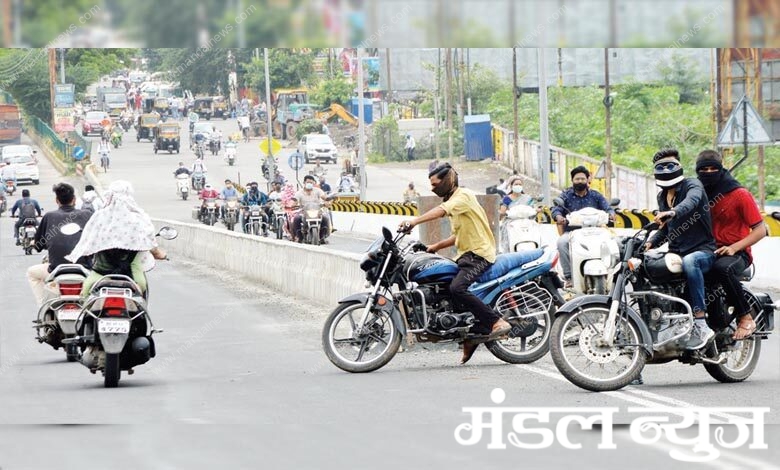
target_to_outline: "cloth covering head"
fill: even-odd
[[[79,242],[70,254],[66,257],[69,261],[74,262],[83,256],[89,256],[99,252],[114,249],[119,249],[142,252],[147,252],[157,246],[155,239],[155,228],[149,216],[138,205],[134,199],[132,186],[128,181],[118,180],[111,183],[105,194],[105,206],[95,212],[84,228]],[[144,268],[152,269],[145,260]],[[147,253],[149,259],[152,256]]]
[[[683,168],[680,162],[679,153],[676,149],[663,149],[655,153],[653,157],[654,173],[656,181],[656,185],[663,188],[670,188],[675,186],[681,182],[684,178],[683,173]]]

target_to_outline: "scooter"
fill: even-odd
[[[38,317],[35,321],[36,337],[39,343],[47,343],[55,349],[64,348],[68,362],[75,362],[81,356],[76,344],[62,344],[63,339],[75,337],[76,331],[76,322],[81,312],[82,305],[81,290],[89,271],[79,264],[61,264],[54,269],[45,280],[46,287],[44,301],[38,312]]]
[[[111,135],[110,141],[112,145],[113,145],[115,149],[121,146],[122,144],[122,132],[118,129],[120,128],[115,128]]]
[[[26,256],[27,255],[31,255],[35,242],[35,238],[37,231],[37,218],[25,218],[21,225],[18,233],[20,244]]]
[[[177,195],[186,201],[189,195],[190,189],[190,177],[185,173],[181,173],[176,176],[177,184]]]
[[[609,217],[607,213],[598,209],[588,207],[568,214],[566,217],[569,227],[578,229],[572,231],[570,236],[569,249],[571,258],[572,288],[576,294],[606,294],[611,290],[613,278],[612,273],[619,261],[619,247],[611,232],[606,226],[609,221]],[[610,204],[613,208],[619,204],[619,199],[613,199]]]
[[[517,205],[508,209],[506,213],[505,226],[502,232],[506,237],[506,241],[502,241],[500,249],[501,253],[517,252],[525,250],[541,248],[543,244],[541,226],[537,223],[536,218],[538,212],[536,208],[528,205]]]
[[[197,191],[201,191],[205,185],[206,178],[204,172],[195,171],[197,172],[193,172],[192,178],[193,182],[193,189]]]
[[[233,166],[235,162],[236,158],[236,146],[233,142],[226,143],[225,152],[225,159],[229,165],[229,166]]]
[[[5,181],[5,191],[9,196],[13,196],[13,195],[16,190],[16,184],[13,179],[8,179],[6,180]]]

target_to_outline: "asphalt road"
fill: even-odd
[[[101,376],[91,374],[81,364],[65,362],[64,353],[34,342],[31,324],[35,309],[23,271],[40,256],[26,256],[12,242],[12,218],[0,217],[0,279],[5,307],[0,322],[0,463],[3,470],[22,468],[313,468],[421,468],[465,465],[486,468],[570,468],[578,463],[584,468],[691,468],[691,464],[670,458],[671,443],[635,444],[625,426],[615,428],[616,450],[597,450],[599,432],[569,432],[570,440],[584,444],[581,450],[564,450],[558,441],[547,449],[521,450],[510,445],[504,450],[489,450],[487,435],[474,446],[463,446],[454,441],[455,428],[471,419],[463,407],[492,406],[491,392],[498,387],[506,392],[505,407],[615,407],[617,423],[628,423],[637,416],[627,410],[634,406],[712,407],[717,406],[770,406],[765,433],[769,450],[723,449],[720,457],[706,466],[717,468],[777,468],[780,445],[777,387],[780,382],[780,349],[776,336],[764,343],[760,364],[749,381],[730,385],[716,383],[703,369],[674,363],[646,367],[644,374],[646,385],[598,395],[576,388],[559,375],[548,356],[532,365],[514,366],[501,363],[481,348],[467,366],[458,366],[459,352],[452,346],[415,346],[395,358],[388,366],[371,374],[351,375],[334,368],[322,353],[320,341],[322,321],[332,306],[310,305],[181,259],[159,264],[150,275],[152,320],[166,331],[156,337],[158,356],[129,376],[124,373],[118,389],[103,389]],[[61,178],[44,162],[41,166],[41,186],[30,187],[46,209],[54,207],[49,186]],[[154,183],[147,182],[138,168],[139,198],[153,198]],[[127,152],[139,164],[153,157]],[[115,158],[115,169],[123,166],[124,155]],[[505,413],[503,421],[506,433],[512,422]],[[117,425],[113,426],[55,426],[60,424]],[[526,434],[522,442],[540,442]],[[175,196],[171,187],[158,192]],[[538,428],[533,420],[526,427]]]

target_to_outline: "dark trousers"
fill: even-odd
[[[747,255],[744,251],[740,251],[734,256],[721,256],[717,258],[709,273],[724,289],[728,303],[735,308],[735,314],[739,317],[750,312],[750,307],[745,297],[744,290],[739,279],[741,274],[749,265],[749,259]]]
[[[471,328],[471,332],[485,334],[490,333],[492,326],[500,317],[495,311],[476,296],[468,291],[469,286],[474,283],[477,278],[491,267],[493,263],[490,263],[483,258],[471,252],[465,252],[457,261],[459,270],[449,287],[451,295],[457,309],[470,312],[475,316],[476,324]]]
[[[408,148],[407,151],[407,160],[409,161],[413,160],[414,156],[414,148]]]

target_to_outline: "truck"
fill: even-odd
[[[126,93],[124,88],[114,87],[98,87],[97,90],[98,110],[108,113],[110,117],[118,119],[121,113],[126,109],[127,103]]]
[[[21,117],[18,106],[15,104],[0,104],[0,144],[20,144],[21,140],[22,126]]]

